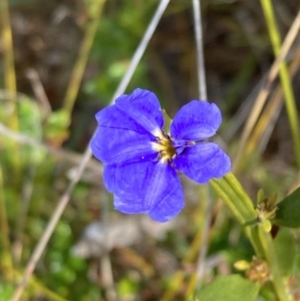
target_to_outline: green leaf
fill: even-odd
[[[258,193],[257,194],[257,203],[261,203],[264,199],[265,197],[264,190],[263,189],[259,189]]]
[[[277,206],[276,217],[271,221],[274,223],[278,225],[294,228],[296,228],[300,227],[300,187],[297,189],[291,194],[282,200]]]
[[[243,278],[239,275],[232,275],[228,276],[218,276],[215,280],[204,287],[200,292],[196,294],[195,300],[202,301],[255,301],[257,297],[258,293],[260,287],[259,284],[255,283]]]
[[[289,276],[292,272],[293,267],[295,262],[296,250],[296,245],[295,240],[290,229],[282,227],[276,237],[274,241],[275,250],[277,255],[279,268],[282,275],[283,276]]]

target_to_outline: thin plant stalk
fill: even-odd
[[[198,86],[199,96],[201,100],[207,101],[207,94],[205,69],[204,54],[202,26],[201,9],[201,1],[199,0],[192,0],[193,8],[194,24],[195,36],[196,48],[197,64]]]
[[[86,9],[90,11],[90,16],[91,20],[86,29],[85,33],[79,52],[78,58],[75,64],[68,87],[66,93],[63,103],[63,108],[68,114],[70,119],[73,108],[80,86],[82,79],[93,43],[99,22],[101,13],[106,0],[95,0],[93,5],[89,8]]]
[[[153,17],[149,24],[147,29],[144,34],[141,41],[132,58],[126,72],[118,86],[112,98],[111,104],[115,99],[119,96],[124,93],[137,67],[150,41],[159,22],[162,16],[170,1],[171,0],[161,0]]]
[[[10,110],[9,118],[7,118],[6,123],[12,130],[17,131],[19,127],[18,114],[17,115],[16,88],[16,77],[14,63],[14,53],[13,46],[12,33],[10,23],[10,17],[9,13],[8,0],[2,0],[0,3],[0,15],[1,33],[3,53],[3,63],[4,85],[5,90],[9,92],[8,95],[8,99],[10,103]],[[18,169],[20,164],[19,151],[17,146],[13,141],[6,146],[9,148],[10,152],[11,163],[13,167],[16,179],[18,174]]]
[[[283,90],[287,112],[293,139],[295,155],[296,157],[297,166],[300,167],[300,146],[299,123],[295,99],[291,82],[289,75],[287,66],[284,60],[280,64],[279,74],[281,83]],[[279,54],[281,42],[280,36],[276,24],[272,3],[270,0],[260,0],[266,20],[273,49],[275,56]]]
[[[13,268],[13,262],[11,254],[11,249],[9,237],[9,227],[7,217],[7,213],[5,201],[4,190],[3,180],[2,169],[0,165],[0,254],[1,266],[6,267],[8,270]],[[7,274],[7,278],[8,280],[12,280],[10,271]]]

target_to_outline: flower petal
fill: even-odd
[[[144,129],[138,122],[127,115],[115,105],[111,105],[99,111],[95,116],[99,127],[116,129],[131,130],[137,132],[141,134],[149,135],[149,132]]]
[[[203,184],[207,183],[211,178],[219,178],[223,176],[230,171],[231,167],[231,162],[229,157],[225,153],[217,144],[211,143],[199,143],[191,147],[186,148],[180,155],[173,160],[175,167],[188,177],[197,182]]]
[[[215,104],[202,101],[193,100],[184,106],[179,110],[175,116],[170,128],[171,137],[177,140],[187,140],[191,141],[200,140],[213,136],[216,132],[220,125],[222,120],[221,113],[219,109]]]
[[[140,126],[150,133],[154,133],[158,130],[162,128],[164,123],[162,112],[159,101],[154,93],[147,90],[139,89],[139,88],[134,90],[131,94],[127,95],[123,95],[116,99],[115,105],[121,110],[129,117],[136,121]]]
[[[183,209],[184,205],[184,199],[183,190],[180,181],[176,172],[173,168],[169,167],[170,171],[168,177],[168,182],[166,182],[164,187],[161,187],[162,189],[161,197],[159,201],[157,201],[148,214],[154,220],[160,222],[164,222],[168,221],[172,218],[179,214],[179,212]]]
[[[105,166],[104,175],[104,183],[108,189],[116,194],[114,204],[116,209],[124,213],[130,214],[139,213],[148,213],[155,221],[164,222],[170,219],[179,213],[184,206],[184,199],[182,187],[176,171],[168,164],[160,162],[143,162],[145,163],[136,162],[136,163],[117,165],[109,165]]]
[[[152,137],[148,135],[144,135],[134,131],[114,128],[107,128],[99,126],[95,134],[90,142],[90,146],[95,157],[105,163],[115,163],[137,161],[152,160],[156,158],[158,154],[151,143]]]
[[[109,191],[114,193],[121,197],[125,195],[129,196],[133,195],[137,196],[145,192],[146,187],[148,178],[152,176],[153,171],[157,162],[143,162],[132,162],[130,163],[126,162],[119,164],[108,164],[104,166],[103,179],[106,187]]]
[[[123,194],[124,195],[119,195],[115,194],[114,197],[114,207],[119,211],[126,214],[134,214],[145,213],[148,211],[147,210],[144,203],[142,198],[126,196]]]

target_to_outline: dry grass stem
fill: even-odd
[[[272,65],[268,73],[265,81],[256,99],[255,103],[247,120],[241,137],[238,150],[236,155],[234,159],[233,166],[232,170],[235,171],[238,167],[238,165],[244,150],[249,137],[262,111],[264,105],[271,90],[272,84],[278,74],[280,67],[281,62],[285,59],[297,35],[300,28],[300,11],[299,11],[283,43],[280,51],[278,55]]]

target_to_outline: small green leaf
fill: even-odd
[[[276,237],[274,241],[275,250],[277,255],[279,268],[283,276],[289,276],[292,272],[293,267],[295,262],[296,250],[296,245],[295,240],[292,234],[290,229],[282,227]]]
[[[291,194],[282,200],[277,206],[276,217],[271,221],[274,223],[279,225],[293,228],[297,228],[300,227],[300,187],[297,189]]]
[[[259,189],[257,195],[257,202],[260,203],[264,200],[265,196],[264,191],[263,189]]]
[[[238,275],[231,275],[229,276],[218,276],[215,280],[204,287],[200,292],[196,294],[196,298],[200,301],[251,301],[255,301],[257,297],[260,286],[258,284],[245,279]]]

